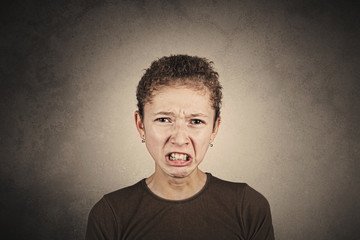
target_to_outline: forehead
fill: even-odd
[[[148,109],[168,111],[177,111],[179,110],[188,112],[192,112],[196,111],[201,112],[209,112],[213,111],[211,104],[209,91],[205,88],[201,89],[195,89],[190,87],[182,86],[168,86],[162,88],[154,93],[151,102],[145,103],[145,110]]]

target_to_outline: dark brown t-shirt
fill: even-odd
[[[153,194],[147,186],[144,179],[132,186],[107,194],[94,206],[89,215],[86,236],[86,240],[126,240],[142,239],[157,240],[184,240],[219,239],[230,240],[234,239],[269,240],[274,239],[270,208],[267,200],[259,193],[244,183],[237,183],[229,182],[216,178],[207,172],[207,182],[201,191],[192,197],[181,201],[176,201],[163,199]]]

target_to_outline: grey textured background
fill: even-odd
[[[350,1],[343,3],[327,1],[129,1],[13,1],[1,7],[1,120],[0,183],[1,239],[83,239],[87,215],[91,207],[103,194],[134,183],[152,173],[153,163],[137,133],[133,121],[135,106],[135,87],[141,76],[152,60],[165,55],[180,53],[204,56],[214,61],[224,88],[223,124],[213,147],[209,151],[201,168],[227,180],[247,182],[266,196],[271,205],[276,239],[314,240],[357,239],[360,235],[360,198],[359,155],[360,85],[359,81],[360,39],[359,5]]]

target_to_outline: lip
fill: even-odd
[[[166,154],[166,161],[168,165],[175,167],[184,167],[190,165],[192,163],[193,159],[191,155],[187,153],[179,152],[170,152]],[[169,158],[169,154],[172,153],[187,154],[189,156],[189,160],[170,160]]]

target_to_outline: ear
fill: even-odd
[[[211,143],[213,142],[218,132],[221,121],[221,117],[219,116],[214,124],[213,131],[211,135],[210,142]]]
[[[140,115],[139,111],[135,111],[135,115],[134,113],[136,127],[139,133],[141,138],[144,139],[145,139],[145,130],[143,122]]]

